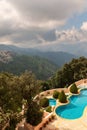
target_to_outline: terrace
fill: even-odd
[[[80,118],[73,120],[66,119],[59,116],[55,114],[55,110],[54,109],[51,113],[47,113],[45,110],[44,112],[44,116],[42,121],[38,126],[34,127],[34,130],[87,130],[87,107],[85,107],[83,114]],[[43,97],[53,98],[52,97],[53,93],[55,90],[61,92],[63,89],[64,91],[66,94],[66,95],[69,94],[69,89],[67,88],[58,88],[60,89],[55,89],[46,91],[39,94],[36,98],[37,100],[39,96],[39,99]],[[86,85],[87,87],[87,79],[82,79],[84,80],[81,80],[75,83],[79,89],[83,89],[87,88]],[[32,130],[28,128],[28,127],[24,130],[30,130]],[[56,104],[59,105],[61,104]],[[53,118],[51,117],[54,116]]]

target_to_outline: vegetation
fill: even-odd
[[[70,87],[70,92],[76,94],[78,93],[78,89],[75,83],[71,85],[73,86]]]
[[[44,83],[44,80],[41,84],[42,88],[41,86],[42,91],[45,91],[51,89],[49,87],[49,83],[45,81]]]
[[[68,102],[67,101],[66,95],[65,95],[64,91],[61,91],[59,95],[59,102],[64,103]]]
[[[51,108],[52,109],[51,105],[50,107],[49,105],[47,108],[46,106],[46,111],[50,113],[52,112]]]
[[[32,107],[33,112],[31,116],[32,116],[32,120],[34,118],[36,121],[38,117],[38,122],[35,123],[37,123],[41,121],[42,117],[42,113],[40,111],[40,106],[36,105],[38,104],[36,103],[33,104],[33,99],[35,95],[39,92],[39,81],[37,81],[34,75],[30,72],[26,71],[26,72],[20,75],[21,76],[16,76],[12,74],[6,73],[1,73],[0,76],[0,125],[1,123],[0,128],[1,130],[5,124],[8,123],[10,124],[8,128],[7,129],[11,130],[15,130],[15,127],[18,122],[22,119],[22,115],[21,117],[20,112],[22,109],[23,100],[27,101],[26,102],[26,110],[28,114],[29,108],[31,112],[31,107],[29,106],[33,106]],[[33,122],[34,121],[30,122],[31,119],[29,119],[26,117],[28,120],[28,122],[33,123],[30,125],[34,125]],[[36,112],[37,109],[37,114]],[[35,108],[35,112],[34,110]],[[27,114],[26,115],[27,117]]]
[[[15,130],[17,123],[19,123],[21,119],[21,115],[19,118],[19,114],[18,116],[16,113],[11,115],[10,116],[9,124],[6,128],[6,130]],[[20,120],[19,121],[19,119],[20,119]]]
[[[68,86],[74,82],[79,80],[83,78],[87,78],[87,58],[83,57],[81,57],[77,59],[72,59],[72,61],[68,63],[67,63],[59,70],[57,72],[53,77],[49,79],[49,83],[51,88],[63,88],[64,86]]]
[[[70,61],[71,59],[77,57],[74,55],[69,53],[63,52],[55,52],[51,51],[47,52],[42,52],[35,49],[30,49],[32,48],[28,49],[30,48],[26,49],[27,48],[21,48],[14,46],[8,45],[10,46],[6,45],[1,45],[0,43],[0,50],[3,50],[1,51],[6,50],[11,52],[15,52],[16,54],[27,55],[36,56],[34,55],[42,57],[43,59],[43,57],[49,60],[50,61],[51,61],[59,67],[65,64],[65,63]]]
[[[42,119],[43,113],[44,112],[40,111],[40,106],[35,102],[34,102],[30,103],[30,104],[27,111],[26,116],[26,122],[32,124],[34,126],[35,126],[40,123]]]
[[[35,74],[38,79],[47,79],[53,75],[57,69],[57,66],[55,65],[51,62],[43,58],[37,57],[39,56],[35,56],[19,55],[20,56],[16,55],[18,56],[13,56],[13,59],[10,61],[6,63],[0,62],[0,72],[4,72],[3,71],[11,73],[18,75],[19,75],[24,72],[25,72],[25,70],[31,71]]]
[[[53,98],[58,99],[59,93],[59,92],[55,90],[53,93]]]
[[[47,107],[49,104],[49,99],[48,98],[44,98],[40,100],[40,103],[41,107]]]
[[[20,114],[20,112],[22,109],[23,101],[25,101],[26,105],[25,117],[27,122],[34,126],[41,122],[43,113],[42,113],[40,108],[43,107],[47,107],[46,110],[49,111],[51,111],[51,107],[48,107],[49,105],[49,101],[47,98],[41,99],[40,103],[40,107],[35,101],[34,103],[34,98],[39,92],[43,90],[47,90],[51,88],[60,88],[66,86],[68,86],[74,82],[83,78],[87,78],[87,59],[83,57],[78,58],[80,59],[74,59],[69,63],[66,64],[52,77],[48,79],[50,80],[44,81],[37,80],[35,76],[32,72],[26,71],[20,75],[13,75],[13,74],[5,72],[4,73],[0,73],[0,129],[2,129],[5,124],[8,123],[10,124],[7,129],[10,130],[15,130],[15,127],[18,122],[23,118]],[[1,63],[0,65],[1,71],[7,70],[8,67],[8,72],[12,71],[14,73],[18,74],[25,70],[25,68],[24,66],[27,66],[26,70],[27,69],[32,70],[36,73],[37,77],[45,78],[49,77],[50,73],[49,67],[50,69],[52,66],[48,64],[47,60],[46,63],[42,62],[38,57],[28,57],[24,56],[22,57],[18,56],[21,58],[15,57],[15,59],[14,60],[7,63]],[[62,103],[66,103],[67,101],[64,91],[61,91],[61,93],[59,93],[55,91],[53,95],[54,98],[59,98],[59,101]],[[73,84],[70,89],[71,92],[74,93],[78,93],[78,90],[75,84]],[[55,69],[52,69],[51,73],[52,75]],[[36,66],[36,61],[38,58],[38,62]],[[23,65],[22,67],[21,63],[23,63]],[[30,58],[29,60],[28,62],[28,58]],[[46,69],[45,67],[46,65]],[[38,69],[38,73],[37,71]]]

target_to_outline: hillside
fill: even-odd
[[[35,74],[38,79],[46,79],[50,77],[54,74],[58,67],[51,62],[43,58],[37,57],[39,56],[34,56],[18,55],[13,55],[12,57],[11,56],[11,53],[9,53],[9,56],[8,55],[5,55],[7,52],[6,53],[4,52],[4,55],[7,57],[7,56],[10,57],[11,57],[11,59],[12,60],[7,61],[3,62],[4,61],[5,57],[4,58],[3,60],[3,57],[2,56],[2,61],[0,61],[0,72],[4,71],[11,72],[11,73],[19,75],[20,74],[26,70],[32,71],[34,74],[35,72]],[[1,54],[0,57],[1,59]]]
[[[12,61],[14,59],[12,58],[13,56],[15,54],[9,51],[0,51],[0,62],[5,63]]]
[[[51,51],[53,52],[49,51],[50,52],[43,52],[35,49],[29,48],[22,48],[10,45],[0,45],[0,50],[4,50],[13,52],[17,53],[21,55],[37,56],[48,59],[50,61],[57,65],[59,66],[57,67],[61,66],[60,67],[66,63],[67,62],[71,61],[73,57],[74,58],[78,58],[77,57],[76,55],[65,52],[58,52],[60,51],[56,52]]]
[[[43,52],[36,54],[39,55],[41,57],[43,57],[51,61],[57,65],[61,67],[63,65],[66,63],[70,62],[73,58],[77,58],[76,57],[75,55],[64,52]]]
[[[52,77],[51,81],[52,85],[49,85],[53,88],[54,87],[55,88],[66,87],[75,82],[79,80],[87,78],[87,58],[83,57],[81,57],[77,59],[72,59],[72,61],[67,64],[63,64],[65,65],[59,69],[61,70],[58,70],[54,76]]]

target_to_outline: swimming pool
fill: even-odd
[[[49,106],[56,106],[56,100],[52,98],[50,99],[49,100]]]
[[[87,90],[81,90],[80,93],[81,91],[80,95],[74,96],[74,95],[70,97],[69,101],[70,99],[70,103],[69,104],[57,107],[55,111],[57,112],[55,113],[63,118],[70,119],[75,119],[80,118],[83,114],[84,110],[87,105]]]

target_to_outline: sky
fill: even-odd
[[[81,47],[85,51],[87,50],[87,46],[86,48],[87,42],[87,0],[48,0],[50,1],[44,0],[0,0],[0,44],[4,44],[9,45],[9,44],[27,48],[35,48],[44,50],[61,51],[72,51],[71,47],[76,50],[77,46],[79,48],[77,51],[81,51]]]

